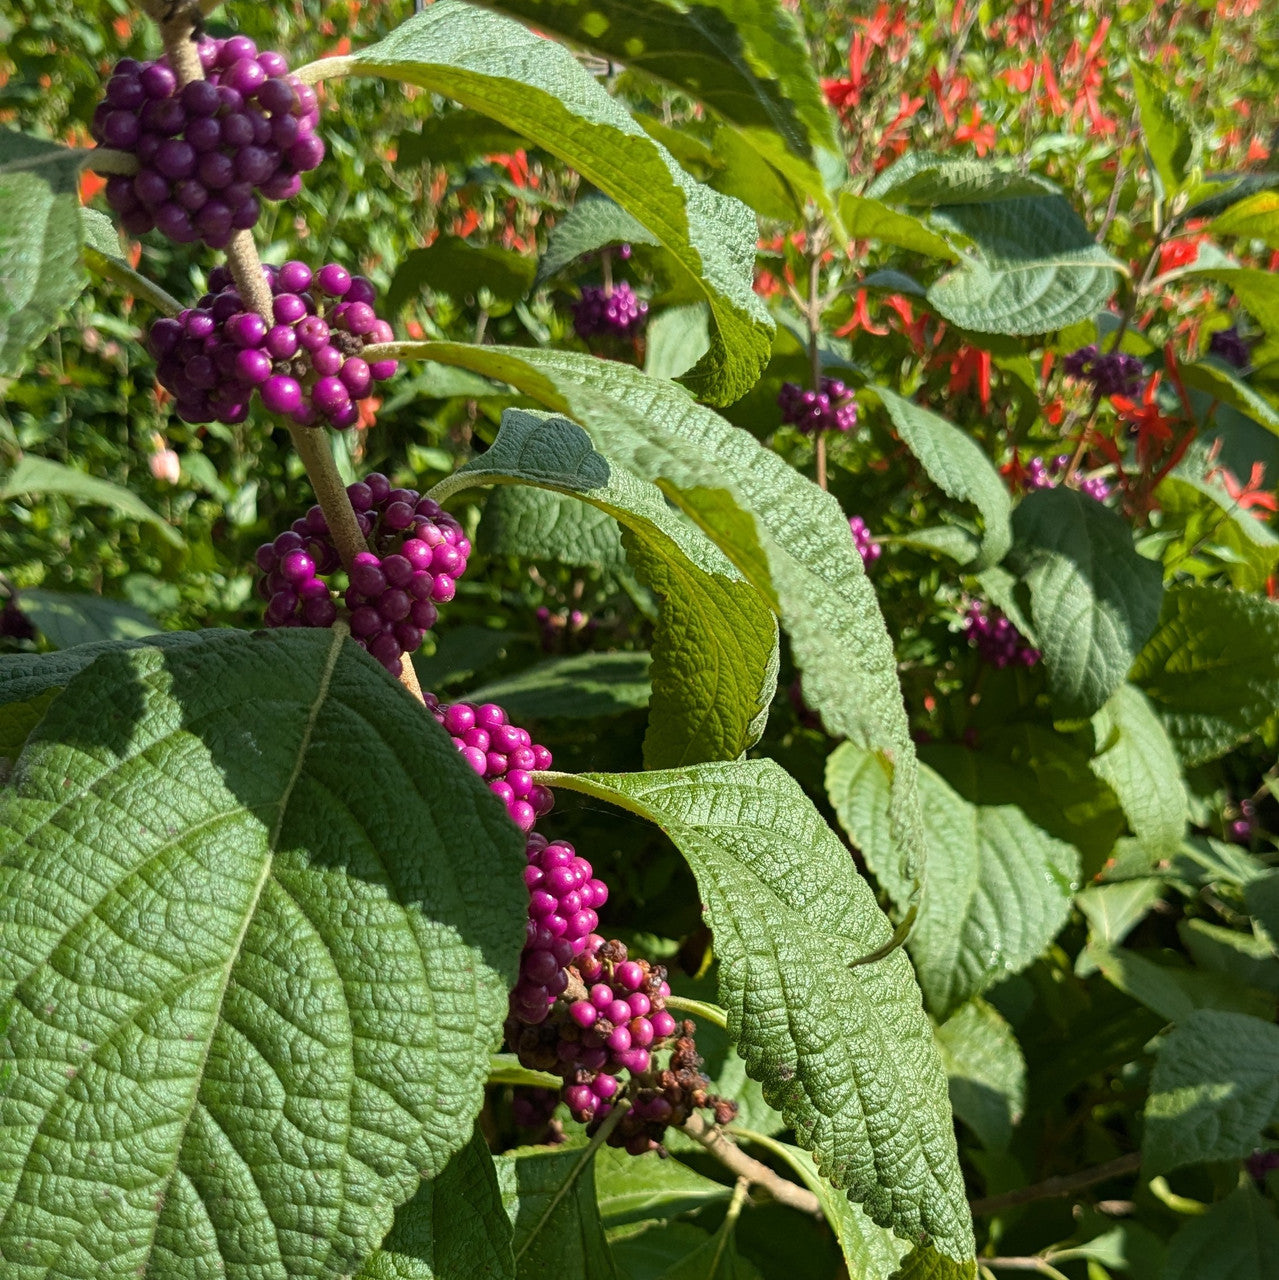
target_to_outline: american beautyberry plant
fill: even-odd
[[[0,61],[0,371],[8,378],[0,439],[0,991],[0,1270],[19,1277],[326,1278],[725,1276],[961,1280],[1026,1270],[1073,1280],[1263,1280],[1279,1252],[1276,829],[1279,392],[1274,80],[1247,3],[1206,10],[952,4],[933,11],[643,3],[590,12],[541,0],[292,6],[19,2]]]

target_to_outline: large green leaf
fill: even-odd
[[[839,212],[845,231],[852,240],[873,239],[931,257],[953,261],[959,256],[948,242],[919,218],[891,208],[882,201],[846,192],[840,196]]]
[[[1215,239],[1221,236],[1239,236],[1244,238],[1262,240],[1270,249],[1279,248],[1279,192],[1260,191],[1238,202],[1217,216],[1207,228],[1207,233]]]
[[[513,556],[528,560],[615,569],[624,568],[626,559],[618,524],[608,512],[556,491],[519,485],[497,486],[487,497],[476,543],[484,555]]]
[[[539,285],[583,256],[620,243],[659,245],[658,239],[633,216],[614,201],[597,197],[587,197],[579,200],[552,228],[547,237],[546,248],[538,264],[536,281]]]
[[[1056,708],[1063,715],[1085,716],[1096,712],[1120,686],[1139,650],[1156,628],[1162,592],[1161,566],[1137,554],[1130,528],[1119,515],[1075,490],[1060,487],[1032,492],[1017,507],[1012,518],[1015,541],[1013,561],[1030,588],[1033,627],[1047,670]]]
[[[719,960],[720,1000],[728,1009],[729,1029],[752,1077],[762,1082],[766,1100],[782,1112],[801,1146],[813,1152],[822,1173],[863,1207],[874,1221],[914,1240],[926,1231],[944,1253],[959,1260],[973,1256],[971,1227],[958,1166],[944,1073],[907,959],[899,950],[866,964],[855,963],[887,946],[892,931],[844,848],[794,781],[770,760],[753,760],[631,775],[557,776],[557,784],[615,803],[657,823],[680,849],[694,873]]]
[[[55,326],[64,308],[78,296],[88,278],[79,255],[82,238],[78,181],[83,158],[67,147],[0,129],[0,377],[17,375],[25,354]]]
[[[45,640],[53,647],[62,648],[98,641],[137,638],[154,634],[160,630],[159,624],[142,610],[125,603],[85,593],[68,593],[30,589],[21,592],[22,608]]]
[[[1010,1026],[994,1007],[979,998],[966,1002],[935,1030],[955,1114],[971,1128],[988,1151],[1006,1149],[1026,1107],[1026,1066],[1018,1041]]]
[[[765,600],[703,533],[668,506],[659,489],[594,449],[589,434],[567,418],[512,408],[503,414],[501,429],[492,446],[431,492],[437,499],[472,484],[520,483],[564,491],[608,512],[622,524],[628,557],[639,575],[665,601],[653,644],[651,676],[653,694],[644,751],[647,764],[657,767],[736,757],[759,739],[776,685],[778,628]]]
[[[929,1244],[917,1246],[904,1260],[900,1268],[891,1275],[890,1280],[978,1280],[978,1265],[975,1260],[956,1261],[940,1253]]]
[[[1201,1009],[1191,1013],[1161,1042],[1146,1104],[1143,1161],[1151,1173],[1164,1172],[1190,1163],[1243,1158],[1259,1144],[1262,1129],[1279,1117],[1279,1027],[1258,1018],[1214,1009]]]
[[[1011,335],[1039,335],[1088,318],[1104,307],[1116,289],[1118,264],[1094,240],[1085,223],[1061,195],[1045,195],[950,206],[933,211],[934,224],[967,237],[975,248],[964,252],[959,266],[931,284],[927,300],[941,316],[970,331]]]
[[[500,302],[510,303],[522,298],[534,284],[535,264],[528,256],[493,245],[474,245],[460,237],[444,234],[428,246],[410,251],[398,265],[386,296],[387,313],[397,312],[424,288],[448,295],[459,303],[485,289]]]
[[[571,353],[425,342],[407,347],[409,353],[482,372],[508,382],[552,409],[567,413],[585,426],[599,452],[653,483],[700,526],[774,607],[789,635],[808,705],[819,711],[828,730],[877,751],[893,769],[892,827],[902,858],[913,864],[922,854],[915,753],[901,699],[892,644],[838,504],[747,433],[693,402],[680,388],[614,362],[603,362]]]
[[[589,5],[577,0],[480,0],[485,4],[519,18],[538,30],[557,33],[635,71],[646,73],[712,108],[748,146],[796,187],[799,209],[805,196],[828,202],[821,170],[837,165],[839,151],[832,120],[798,23],[778,0],[595,0]]]
[[[1007,488],[983,449],[960,428],[941,416],[900,396],[886,388],[875,385],[867,389],[881,400],[899,436],[942,491],[956,500],[973,502],[985,522],[981,554],[972,571],[1000,562],[1013,544],[1010,520],[1012,507]]]
[[[1186,830],[1186,798],[1177,757],[1167,733],[1142,692],[1133,685],[1123,683],[1092,718],[1097,753],[1090,762],[1092,769],[1118,796],[1133,832],[1151,856],[1152,862],[1174,855]]]
[[[1157,628],[1137,657],[1130,676],[1159,711],[1180,757],[1188,765],[1215,759],[1258,730],[1279,704],[1279,605],[1255,595],[1207,586],[1177,585],[1167,591]]]
[[[663,1220],[729,1200],[732,1187],[697,1172],[679,1160],[655,1151],[636,1157],[619,1148],[601,1147],[594,1158],[595,1188],[600,1217],[609,1230],[642,1222]]]
[[[469,699],[476,702],[499,702],[515,720],[551,717],[576,718],[603,716],[649,705],[651,690],[648,652],[588,653],[536,663],[518,674],[486,683],[481,688],[467,691]]]
[[[467,1280],[515,1280],[511,1222],[504,1209],[491,1156],[478,1127],[437,1178],[423,1182],[414,1198],[398,1208],[391,1231],[361,1269],[355,1280],[452,1280],[465,1276]]]
[[[1200,1216],[1191,1218],[1175,1234],[1169,1244],[1166,1264],[1160,1280],[1273,1280],[1275,1258],[1279,1256],[1279,1219],[1272,1204],[1252,1186],[1244,1185]]]
[[[1132,80],[1139,113],[1143,138],[1155,170],[1162,184],[1165,198],[1175,195],[1184,183],[1194,149],[1194,139],[1190,127],[1177,103],[1153,77],[1147,65],[1135,54],[1128,58],[1128,73]]]
[[[1028,966],[1047,946],[1068,918],[1071,893],[1080,871],[1079,851],[1035,826],[1021,809],[1011,804],[985,805],[969,803],[927,766],[920,766],[920,789],[928,854],[919,912],[907,942],[929,1009],[942,1018],[993,983]],[[878,758],[850,743],[839,745],[827,760],[826,790],[844,828],[895,905],[904,913],[916,890],[912,881],[901,874],[888,835],[889,780]],[[970,768],[980,773],[981,757],[970,751]]]
[[[1180,1022],[1199,1010],[1224,1011],[1240,1016],[1272,1017],[1275,1011],[1275,999],[1265,993],[1252,991],[1216,973],[1207,973],[1183,966],[1162,962],[1151,953],[1122,948],[1114,949],[1091,942],[1084,953],[1112,984],[1168,1022]]]
[[[772,322],[752,286],[757,224],[748,210],[736,201],[713,192],[690,179],[663,148],[649,138],[568,51],[525,30],[519,23],[453,0],[439,0],[383,40],[350,57],[322,59],[305,70],[312,81],[345,74],[376,75],[418,85],[487,114],[570,165],[644,225],[680,266],[683,284],[709,300],[712,318],[712,349],[688,376],[687,383],[710,403],[729,404],[747,391],[767,362]]]
[[[1051,182],[1034,174],[1020,172],[1015,162],[911,151],[904,155],[878,175],[864,194],[879,201],[927,208],[1016,199],[1058,192],[1058,188]]]
[[[0,1251],[34,1276],[103,1279],[148,1273],[253,1280],[269,1275],[349,1276],[385,1235],[395,1206],[442,1169],[469,1134],[516,970],[526,909],[520,836],[431,719],[370,658],[336,632],[207,633],[173,646],[96,646],[55,655],[47,677],[7,665],[9,696],[41,679],[65,686],[27,742],[0,800],[0,998],[12,1015],[3,1055],[17,1067],[0,1107]]]
[[[183,540],[177,531],[128,489],[96,477],[54,460],[27,454],[0,481],[0,502],[26,495],[58,494],[74,501],[106,505],[124,516],[151,524],[171,545],[180,546]]]

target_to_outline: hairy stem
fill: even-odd
[[[729,1170],[750,1185],[759,1186],[778,1202],[813,1216],[821,1216],[821,1206],[816,1195],[795,1183],[782,1177],[766,1165],[743,1152],[722,1129],[706,1122],[698,1114],[692,1114],[682,1127],[683,1132],[697,1141]]]

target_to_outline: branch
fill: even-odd
[[[1003,1210],[1043,1199],[1063,1197],[1096,1184],[1135,1172],[1141,1167],[1142,1158],[1140,1152],[1133,1152],[1119,1157],[1103,1164],[1071,1174],[1053,1177],[1027,1187],[970,1202],[970,1209],[974,1216],[991,1216]]]
[[[774,1200],[812,1216],[821,1216],[822,1211],[817,1195],[782,1177],[766,1165],[743,1152],[719,1127],[708,1124],[697,1114],[692,1114],[682,1127],[682,1131],[697,1141],[739,1178],[750,1184],[762,1187]]]

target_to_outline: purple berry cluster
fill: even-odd
[[[1226,836],[1232,842],[1242,844],[1250,844],[1256,832],[1256,818],[1255,805],[1251,799],[1244,799],[1239,802],[1237,816],[1226,823]]]
[[[367,344],[391,340],[393,329],[374,312],[375,290],[369,281],[332,262],[314,272],[303,262],[293,261],[263,268],[273,294],[273,325],[245,305],[226,267],[214,268],[209,277],[210,292],[175,318],[162,317],[151,326],[147,346],[158,362],[157,378],[176,399],[179,416],[189,423],[220,422],[234,424],[245,420],[254,390],[268,410],[290,417],[297,424],[350,428],[360,419],[356,402],[370,395],[374,384],[395,374],[395,360],[366,361],[361,354]]]
[[[794,383],[785,382],[778,395],[778,403],[784,423],[797,426],[803,433],[832,430],[844,432],[852,430],[857,422],[857,405],[850,390],[841,380],[822,377],[820,391],[807,390]]]
[[[1100,396],[1120,395],[1133,396],[1139,391],[1144,377],[1144,366],[1139,358],[1123,352],[1104,353],[1093,343],[1066,356],[1063,363],[1066,372],[1070,377],[1090,382]]]
[[[554,806],[553,792],[533,781],[532,772],[550,769],[552,754],[545,746],[532,742],[529,732],[510,723],[504,710],[496,704],[440,703],[433,697],[426,698],[431,713],[452,737],[453,743],[476,772],[488,783],[489,789],[503,801],[514,824],[529,833],[537,819],[549,813]],[[561,902],[544,894],[538,901],[545,913],[568,919],[567,928],[554,936],[583,937],[595,928],[594,907],[602,903],[608,894],[601,882],[591,881],[589,886],[575,885],[582,892]]]
[[[968,606],[964,616],[964,631],[970,643],[976,647],[982,660],[998,668],[1004,668],[1011,665],[1034,666],[1040,659],[1040,652],[1028,644],[1025,639],[1010,620],[975,600]]]
[[[599,620],[577,609],[553,611],[546,606],[540,606],[535,613],[543,650],[548,653],[571,653],[588,649],[599,624]]]
[[[583,339],[599,336],[619,338],[632,338],[639,333],[647,317],[648,303],[637,298],[629,283],[622,281],[610,287],[583,286],[579,300],[573,304],[573,320],[576,334]]]
[[[849,526],[855,547],[859,554],[865,567],[869,568],[882,554],[882,547],[873,538],[863,518],[859,516],[849,517]]]
[[[393,488],[385,475],[373,473],[346,488],[360,528],[372,548],[355,556],[343,597],[349,611],[352,637],[394,675],[400,675],[403,654],[415,651],[438,618],[437,605],[453,599],[457,580],[464,573],[471,546],[457,520],[414,490]],[[272,541],[257,548],[256,562],[263,575],[257,590],[268,603],[263,619],[268,627],[331,627],[337,616],[338,587],[325,580],[341,571],[341,562],[321,508],[317,505]]]
[[[156,62],[120,61],[107,84],[104,100],[95,111],[91,131],[98,144],[135,154],[140,166],[135,175],[110,177],[104,194],[130,234],[141,235],[155,228],[178,244],[201,241],[214,248],[225,248],[235,231],[253,228],[260,214],[259,196],[274,200],[292,199],[301,189],[301,174],[317,168],[326,151],[315,130],[320,117],[315,91],[291,75],[281,53],[258,50],[253,40],[240,34],[224,40],[205,38],[199,42],[199,56],[207,77],[182,86],[164,56]]]
[[[1069,455],[1062,454],[1055,456],[1049,464],[1041,458],[1032,458],[1027,464],[1022,482],[1025,489],[1044,489],[1054,487],[1069,465]],[[1079,485],[1080,492],[1098,502],[1103,502],[1110,496],[1110,486],[1101,475],[1083,478]]]
[[[1246,369],[1251,362],[1251,344],[1241,337],[1236,326],[1212,332],[1209,343],[1209,353],[1238,369]]]

